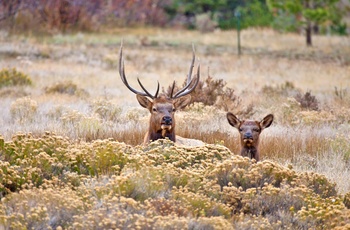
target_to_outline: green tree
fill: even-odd
[[[297,27],[305,29],[306,41],[307,46],[312,46],[312,28],[319,25],[324,24],[332,25],[333,19],[337,18],[339,22],[339,10],[337,11],[336,5],[340,0],[266,0],[269,8],[276,17],[281,14],[286,16],[290,16],[294,18]]]
[[[184,15],[188,18],[195,18],[196,15],[206,14],[210,16],[210,19],[216,22],[220,28],[224,29],[228,29],[235,28],[236,24],[236,19],[234,15],[237,10],[239,10],[242,16],[241,26],[244,28],[252,26],[269,26],[272,21],[272,15],[269,11],[266,4],[265,0],[197,0],[173,0],[172,3],[165,7],[165,10],[172,19],[179,14]],[[196,25],[190,25],[190,27],[194,27]],[[189,22],[193,22],[193,20],[188,20]]]
[[[178,11],[183,13],[186,14],[195,14],[213,12],[215,12],[220,8],[218,7],[226,5],[228,0],[174,0],[173,3],[173,7],[175,7]]]
[[[173,18],[177,15],[182,15],[186,16],[187,19],[188,17],[188,26],[191,28],[195,28],[194,19],[197,15],[205,14],[209,15],[209,16],[211,20],[215,20],[215,16],[219,9],[221,7],[226,5],[228,0],[174,0],[170,2],[172,3],[168,5],[164,8],[164,9],[168,15],[172,18]]]
[[[241,15],[241,28],[245,28],[253,26],[258,27],[265,27],[270,26],[273,19],[272,15],[269,11],[267,6],[264,0],[252,0],[248,1],[240,0],[227,0],[227,4],[219,9],[219,24],[220,28],[227,29],[233,28],[236,26],[236,22],[237,18],[235,16],[235,11],[239,11]]]

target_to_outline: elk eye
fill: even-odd
[[[155,112],[158,110],[155,108],[153,108],[152,111]]]
[[[241,128],[239,128],[239,132],[242,132],[244,130]]]
[[[175,112],[177,110],[174,108],[173,107],[172,112]]]
[[[254,132],[260,132],[260,129],[253,129]]]

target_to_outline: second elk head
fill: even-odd
[[[266,128],[270,127],[273,121],[274,117],[272,114],[265,116],[261,121],[251,120],[241,120],[231,113],[229,111],[227,114],[227,119],[230,125],[238,129],[240,134],[241,146],[241,156],[248,157],[257,161],[261,160],[260,159],[260,155],[258,145],[259,147],[259,137],[262,131]]]
[[[195,90],[200,78],[200,67],[198,64],[197,73],[192,79],[192,73],[195,60],[195,52],[193,46],[193,55],[186,83],[183,88],[175,92],[175,80],[173,83],[169,94],[159,93],[160,86],[158,81],[156,93],[153,95],[144,87],[139,79],[137,79],[142,91],[138,91],[129,85],[125,72],[122,46],[121,44],[119,55],[119,72],[121,79],[124,84],[131,92],[135,93],[138,101],[141,106],[148,109],[151,114],[148,131],[145,136],[144,140],[144,144],[160,139],[168,138],[172,141],[176,142],[175,127],[176,126],[174,114],[176,111],[185,107],[191,102],[191,97],[189,94]]]

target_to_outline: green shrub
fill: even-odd
[[[11,86],[24,85],[31,85],[32,83],[32,81],[29,76],[21,72],[16,70],[16,68],[9,69],[5,68],[0,71],[0,88],[3,87]]]
[[[78,86],[74,83],[70,81],[66,81],[64,82],[60,82],[53,84],[55,85],[49,86],[44,88],[45,93],[49,94],[54,93],[64,94],[80,96],[85,97],[83,96],[88,96],[88,92],[87,92],[83,89],[78,88]]]

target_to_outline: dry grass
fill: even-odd
[[[51,37],[8,37],[2,33],[0,45],[0,68],[14,68],[26,74],[32,79],[33,85],[19,88],[1,89],[1,101],[0,132],[7,141],[18,132],[30,132],[37,136],[49,131],[78,140],[91,140],[112,138],[119,141],[134,145],[141,144],[147,127],[149,113],[139,106],[134,95],[126,89],[119,78],[117,68],[118,51],[120,42],[123,38],[126,70],[131,85],[137,86],[136,78],[140,77],[145,86],[151,90],[155,90],[157,79],[165,89],[174,80],[183,82],[188,70],[191,58],[191,43],[195,44],[197,56],[201,64],[203,80],[207,75],[208,68],[212,77],[226,81],[228,87],[233,88],[243,102],[232,112],[239,114],[251,110],[247,118],[260,119],[268,113],[274,113],[276,118],[272,127],[264,131],[261,138],[261,146],[262,159],[269,159],[285,165],[291,164],[296,170],[318,172],[324,174],[337,184],[337,188],[340,193],[350,192],[348,179],[350,152],[349,142],[350,92],[350,39],[346,37],[314,36],[314,48],[305,48],[304,37],[294,34],[282,34],[266,29],[246,30],[242,32],[243,56],[237,58],[236,35],[234,31],[218,31],[206,34],[192,31],[180,31],[157,29],[145,29],[129,30],[123,29],[101,34],[58,35]],[[229,126],[226,120],[225,112],[209,107],[198,106],[177,114],[178,135],[202,140],[208,143],[220,143],[226,146],[234,153],[239,153],[238,132]],[[303,93],[310,92],[319,100],[319,111],[305,111],[293,100],[294,90]],[[71,82],[84,92],[84,96],[45,93],[45,90],[61,82]],[[18,106],[18,101],[24,96],[36,106],[35,113],[24,115],[30,119],[19,118],[17,114],[30,113],[30,109]],[[118,115],[101,116],[101,108],[95,109],[98,100],[107,101],[110,109],[102,113],[114,114],[119,109]],[[279,90],[286,82],[291,82],[296,88]],[[263,90],[269,86],[273,92],[267,93]]]

